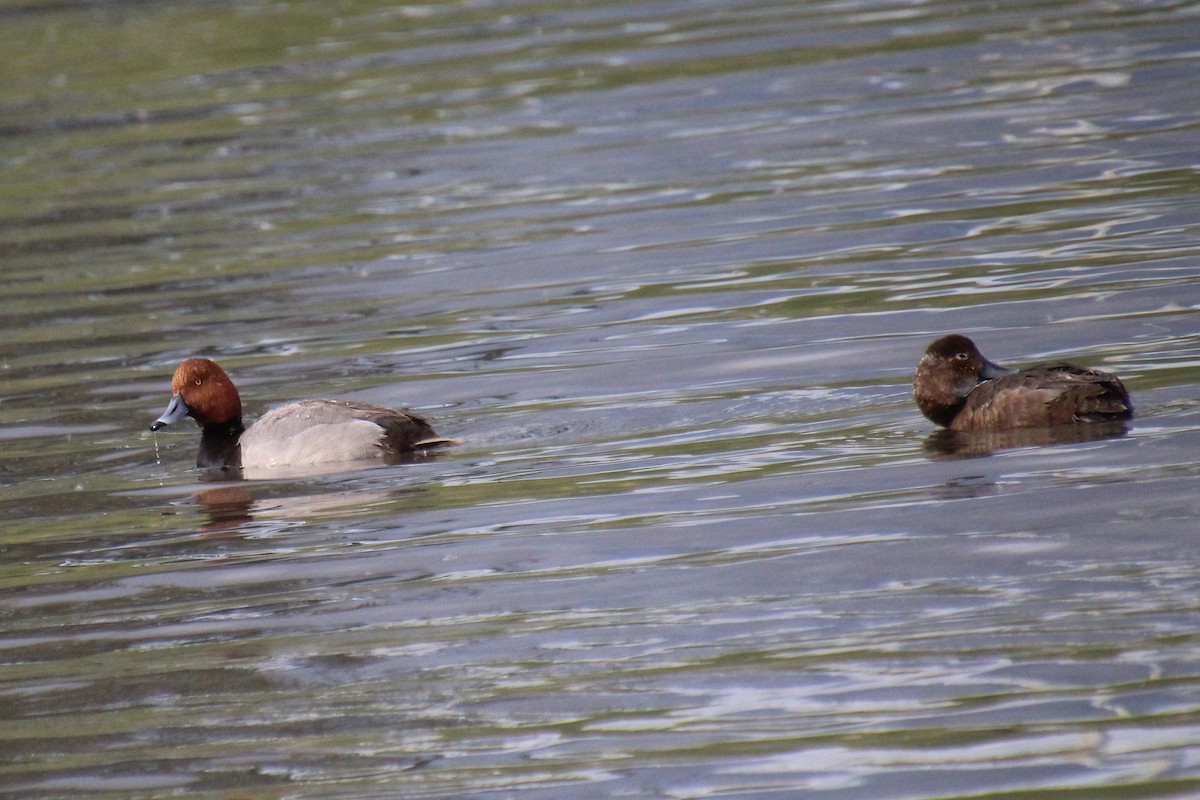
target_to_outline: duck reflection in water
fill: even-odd
[[[944,454],[978,455],[1002,448],[1083,442],[1123,434],[1134,409],[1121,379],[1110,373],[1062,362],[1043,363],[1019,371],[1002,367],[985,358],[970,338],[954,333],[931,343],[918,364],[913,386],[914,399],[924,416],[948,430],[936,432],[925,445],[928,450]]]
[[[365,507],[385,507],[391,504],[409,507],[427,491],[422,485],[390,485],[376,489],[356,487],[344,490],[330,490],[326,487],[299,482],[292,492],[285,491],[286,483],[276,481],[270,490],[259,490],[254,484],[230,482],[191,493],[190,502],[202,510],[204,519],[197,525],[197,532],[204,538],[241,539],[250,534],[260,537],[266,529],[289,527],[298,521],[309,521],[324,515],[340,516]]]

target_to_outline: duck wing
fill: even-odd
[[[959,429],[1038,427],[1072,423],[1127,419],[1132,416],[1133,408],[1126,389],[1118,377],[1107,372],[1066,363],[1050,363],[1036,366],[980,383],[967,398]]]
[[[315,447],[330,436],[338,436],[339,443],[358,453],[358,457],[369,455],[372,448],[387,454],[406,453],[456,443],[456,440],[440,437],[427,419],[417,413],[352,401],[319,399],[297,401],[267,412],[242,437],[243,447],[252,442],[257,445],[288,441],[305,441],[307,447]],[[362,423],[377,426],[373,435]]]
[[[370,422],[383,429],[384,435],[381,445],[386,453],[404,453],[457,443],[457,440],[439,436],[428,419],[412,411],[395,409],[348,400],[309,400],[295,404],[304,408],[313,424],[336,424],[352,419]]]

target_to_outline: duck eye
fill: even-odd
[[[202,385],[202,379],[198,378],[197,377],[194,381],[194,385],[198,386]]]
[[[960,352],[955,355],[955,359],[962,361],[969,360],[969,353],[965,352]]]

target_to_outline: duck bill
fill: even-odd
[[[164,426],[172,424],[181,420],[188,416],[192,411],[180,395],[174,395],[165,411],[150,427],[150,431],[156,431]]]
[[[1007,368],[985,359],[983,359],[981,368],[979,374],[981,381],[994,379],[1004,375],[1014,373],[1016,369]]]

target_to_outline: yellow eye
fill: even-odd
[[[202,379],[198,378],[197,377],[194,381],[194,385],[198,386],[202,385]]]

